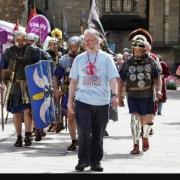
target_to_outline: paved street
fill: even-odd
[[[162,116],[156,116],[153,128],[155,133],[150,138],[150,150],[139,155],[130,155],[129,153],[132,148],[133,143],[132,142],[130,127],[130,116],[128,113],[127,105],[123,108],[119,108],[119,121],[115,122],[110,121],[107,128],[110,137],[105,137],[104,142],[104,157],[102,161],[102,165],[104,168],[104,173],[180,173],[180,95],[180,91],[168,91],[168,99],[167,103],[163,104]],[[74,168],[77,163],[77,152],[66,152],[66,148],[70,143],[70,138],[68,132],[65,130],[58,134],[51,133],[47,133],[47,136],[40,142],[33,142],[33,146],[29,147],[15,148],[13,145],[16,139],[14,128],[12,124],[12,116],[11,114],[4,132],[0,131],[0,173],[75,173]],[[84,172],[91,173],[95,173],[88,169]]]

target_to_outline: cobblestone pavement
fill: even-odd
[[[104,173],[180,173],[180,107],[180,91],[168,91],[168,101],[163,105],[162,116],[156,116],[153,128],[155,133],[150,138],[150,150],[139,155],[130,155],[129,153],[132,148],[133,143],[132,141],[130,127],[130,116],[128,113],[127,105],[123,108],[119,108],[119,120],[116,122],[109,121],[107,129],[109,136],[104,138],[104,157],[102,161],[102,165],[104,168]],[[66,149],[70,142],[70,138],[68,132],[65,130],[58,134],[52,133],[47,133],[47,136],[40,142],[33,142],[33,146],[29,147],[16,148],[12,146],[16,139],[14,128],[12,124],[12,116],[11,114],[5,127],[5,131],[3,133],[0,129],[0,161],[1,165],[0,169],[0,173],[78,173],[73,169],[77,163],[77,151],[73,152],[67,152]],[[86,173],[94,173],[87,168]]]

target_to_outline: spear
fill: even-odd
[[[80,13],[80,31],[82,35],[84,32],[85,27],[86,15],[84,10],[83,9]]]
[[[55,1],[53,0],[53,7],[52,12],[53,16],[52,14],[53,23],[54,29],[56,27],[55,20],[56,19],[55,14]]]
[[[68,38],[67,23],[66,20],[65,13],[63,10],[61,16],[62,26],[63,34],[64,38],[62,38],[67,40]]]
[[[2,110],[1,115],[2,127],[2,131],[4,131],[4,110],[3,112],[4,108],[3,101],[4,101],[3,96],[3,89],[1,92],[1,112]],[[0,77],[2,88],[3,86],[3,81],[2,78],[3,80],[2,75],[2,70],[0,70]],[[0,45],[0,53],[2,56],[2,51],[3,47],[2,46],[2,42]]]
[[[2,110],[1,114],[2,126],[2,131],[4,131],[4,115],[3,108],[4,110],[3,101],[3,90],[1,93],[1,112]],[[2,84],[2,83],[1,82],[1,84]]]
[[[4,113],[3,108],[4,110],[3,101],[3,91],[1,91],[1,112],[2,110],[1,115],[2,127],[2,131],[4,131]],[[1,80],[1,85],[3,85],[2,82]]]
[[[11,92],[12,87],[14,82],[15,75],[15,71],[17,67],[16,68],[17,60],[15,59],[12,70],[11,74],[10,79],[7,85],[7,88],[4,100],[3,101],[3,107],[7,106],[7,102],[10,94]],[[5,123],[7,123],[9,113],[7,111],[6,120],[5,118]]]

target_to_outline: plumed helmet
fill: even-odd
[[[139,28],[135,30],[130,33],[128,39],[129,41],[134,40],[132,41],[139,39],[141,39],[142,41],[146,41],[145,40],[149,42],[150,46],[152,43],[152,38],[149,32],[146,30],[142,28]]]
[[[72,36],[70,39],[69,37],[68,44],[80,44],[81,42],[81,41],[80,37],[76,36]]]
[[[62,31],[60,29],[56,28],[51,31],[51,36],[58,39],[62,39]]]

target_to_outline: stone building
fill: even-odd
[[[171,67],[172,71],[176,68],[174,66],[180,63],[180,60],[178,55],[180,40],[180,0],[113,0],[97,0],[98,5],[99,9],[101,22],[104,28],[107,33],[108,38],[108,42],[115,47],[116,52],[122,51],[123,47],[129,47],[127,39],[129,33],[136,28],[143,27],[150,31],[152,35],[153,39],[153,50],[156,52],[161,54]],[[40,10],[51,20],[51,24],[61,28],[62,26],[62,12],[64,12],[68,26],[68,30],[69,34],[80,34],[80,14],[83,10],[86,15],[86,20],[88,17],[91,0],[75,0],[77,1],[71,0],[36,0],[36,7]]]
[[[0,20],[2,20],[10,22],[15,23],[17,19],[20,19],[22,23],[23,19],[24,20],[22,16],[24,14],[27,1],[25,0],[4,0],[6,1],[0,0]]]
[[[180,0],[97,0],[98,5],[100,14],[100,18],[103,26],[107,34],[109,44],[113,46],[116,52],[121,52],[124,47],[130,47],[128,43],[127,38],[129,33],[136,28],[140,27],[144,27],[152,34],[153,40],[153,51],[160,53],[165,60],[171,67],[172,70],[174,70],[176,65],[180,63],[180,47]],[[82,12],[86,15],[86,21],[88,17],[91,0],[21,0],[8,0],[4,1],[0,0],[0,19],[1,19],[13,22],[18,18],[22,19],[21,20],[21,24],[25,26],[28,13],[34,2],[37,9],[38,13],[44,14],[49,20],[51,24],[52,28],[57,27],[61,29],[63,28],[63,13],[66,20],[67,26],[69,36],[76,34],[80,34],[80,15]]]

